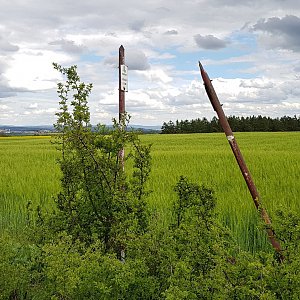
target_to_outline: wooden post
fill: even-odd
[[[127,68],[125,65],[125,51],[123,46],[121,45],[119,49],[119,126],[121,126],[121,130],[125,130],[124,125],[125,119],[124,121],[125,113],[125,93],[127,89],[127,84],[125,88],[124,87],[124,81],[123,83],[124,77],[124,68],[126,71],[126,76],[127,74]],[[125,167],[125,152],[124,147],[122,147],[119,152],[119,160],[122,167],[124,173]],[[125,264],[125,250],[121,245],[120,254],[120,261]]]
[[[125,65],[125,51],[123,46],[121,45],[119,49],[119,122],[120,126],[122,126],[121,130],[125,130],[124,125],[125,119],[124,121],[125,113],[125,93],[127,90],[127,68]],[[119,153],[119,158],[124,172],[124,162],[125,152],[124,148],[122,148]]]
[[[121,45],[119,49],[119,123],[121,124],[123,116],[124,118],[125,108],[125,91],[126,91],[122,86],[122,66],[125,66],[125,51],[123,46]]]

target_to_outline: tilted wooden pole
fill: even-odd
[[[280,258],[282,261],[283,257],[281,252],[282,250],[280,244],[276,239],[274,231],[271,225],[271,221],[268,215],[266,210],[261,206],[259,194],[243,157],[237,143],[232,131],[216,93],[210,79],[208,75],[204,69],[201,63],[199,62],[200,71],[204,84],[206,92],[211,103],[218,116],[220,124],[223,129],[238,164],[242,174],[245,180],[253,200],[256,207],[259,211],[263,220],[266,225],[266,230],[270,241],[275,251],[279,253]]]

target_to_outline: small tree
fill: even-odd
[[[76,67],[64,68],[55,63],[53,67],[66,77],[66,83],[58,83],[58,93],[60,100],[60,110],[57,114],[58,118],[55,128],[58,132],[57,143],[62,154],[60,161],[59,161],[62,173],[62,190],[58,195],[56,201],[58,210],[52,221],[55,229],[59,231],[64,230],[74,238],[89,243],[95,238],[100,239],[106,252],[111,251],[118,253],[126,248],[126,241],[138,233],[146,230],[148,217],[145,205],[145,198],[148,193],[146,184],[150,171],[150,145],[143,146],[135,133],[123,129],[128,127],[129,118],[126,114],[120,124],[113,120],[113,129],[109,130],[104,126],[99,125],[95,128],[91,127],[89,110],[87,104],[92,88],[92,84],[86,84],[80,81]],[[132,159],[133,163],[133,172],[124,171],[119,156],[120,150],[126,146],[129,152],[125,160]]]

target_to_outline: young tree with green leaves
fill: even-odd
[[[127,127],[129,119],[126,114],[119,125],[115,119],[111,130],[99,125],[94,129],[90,123],[90,116],[87,101],[92,89],[92,85],[81,82],[75,66],[66,69],[54,63],[55,68],[66,78],[66,83],[58,83],[58,93],[60,100],[60,110],[57,114],[58,118],[55,127],[58,132],[57,141],[62,155],[60,161],[62,176],[62,190],[56,199],[58,210],[55,217],[55,222],[58,230],[65,230],[75,239],[79,239],[87,243],[91,242],[95,237],[102,240],[106,252],[112,251],[118,253],[126,248],[127,240],[131,239],[131,236],[145,231],[147,227],[148,212],[145,208],[145,199],[148,193],[146,186],[150,171],[150,146],[141,144],[136,133],[122,129]],[[120,160],[119,153],[124,146],[129,150],[126,160],[133,160],[133,173],[128,170],[124,171]]]

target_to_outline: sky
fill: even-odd
[[[215,115],[204,89],[198,66],[199,59],[210,77],[226,114],[240,116],[260,115],[274,117],[300,115],[300,0],[294,0],[163,0],[124,1],[88,0],[0,0],[0,125],[50,125],[55,123],[58,109],[57,83],[65,80],[52,66],[53,61],[65,67],[76,65],[82,81],[93,84],[93,90],[89,100],[92,124],[111,124],[111,119],[118,116],[118,50],[121,44],[125,49],[125,62],[128,67],[128,91],[126,95],[126,110],[131,116],[131,124],[162,126],[162,122],[200,118],[211,118]]]

